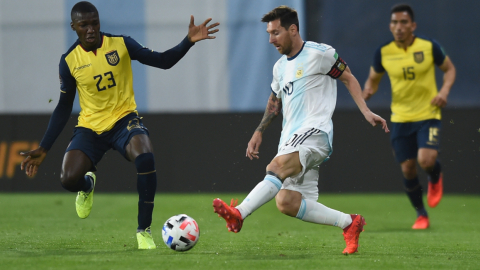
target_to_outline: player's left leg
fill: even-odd
[[[417,134],[417,142],[419,146],[418,155],[418,162],[420,166],[428,175],[428,184],[427,201],[430,207],[436,207],[442,198],[443,192],[443,175],[441,169],[441,165],[437,158],[439,150],[440,134],[441,121],[436,119],[422,121],[422,126]]]
[[[302,169],[299,159],[298,152],[295,152],[276,156],[267,167],[267,173],[263,181],[259,182],[251,192],[247,196],[240,205],[236,206],[236,201],[232,200],[230,206],[218,198],[213,201],[214,212],[226,220],[228,230],[236,233],[240,231],[243,225],[243,220],[263,205],[274,198],[281,189],[283,179],[291,175],[298,174]]]
[[[443,175],[441,169],[441,164],[437,159],[438,151],[434,149],[424,148],[420,148],[418,154],[418,161],[422,169],[427,173],[428,177],[428,183],[427,202],[430,207],[436,207],[439,203],[443,195]]]
[[[138,134],[133,136],[127,147],[127,154],[130,159],[134,161],[137,172],[137,190],[139,195],[138,208],[138,224],[137,231],[138,249],[155,249],[156,247],[152,239],[150,228],[152,221],[152,216],[154,205],[154,201],[157,183],[154,155],[150,139],[146,134]]]
[[[140,117],[132,113],[119,120],[113,130],[116,135],[112,138],[113,148],[118,151],[128,160],[134,163],[137,171],[137,190],[139,195],[138,208],[138,216],[137,239],[139,249],[156,249],[151,232],[150,228],[152,221],[152,216],[154,205],[154,201],[157,183],[157,179],[152,145],[148,135],[148,130],[144,127]]]

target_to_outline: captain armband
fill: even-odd
[[[343,73],[347,66],[346,62],[342,59],[339,56],[337,60],[335,63],[327,74],[329,76],[335,79],[340,77]]]

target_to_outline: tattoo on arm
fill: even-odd
[[[282,108],[282,104],[281,99],[279,99],[273,94],[271,94],[269,98],[265,112],[260,124],[255,131],[259,131],[263,133],[275,117],[276,118],[280,113]]]

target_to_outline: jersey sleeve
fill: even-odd
[[[59,70],[60,88],[61,92],[67,93],[71,92],[75,93],[76,89],[76,81],[74,77],[73,77],[67,64],[64,56],[62,56],[62,57],[59,64]]]
[[[63,55],[59,65],[60,87],[60,96],[59,101],[51,117],[48,125],[47,130],[40,144],[44,148],[48,150],[52,147],[55,141],[65,126],[69,119],[71,114],[76,93],[76,82],[74,78],[71,74],[67,64]]]
[[[320,72],[321,74],[325,74],[335,79],[340,77],[343,73],[347,66],[346,62],[341,58],[338,55],[335,49],[331,48],[327,50],[326,49],[325,53],[322,58],[320,64]]]
[[[279,80],[277,73],[277,70],[278,62],[274,65],[273,72],[273,77],[271,85],[271,90],[274,95],[276,95],[276,97],[280,98],[280,93],[281,95]]]
[[[164,52],[157,52],[148,48],[147,48],[140,44],[132,38],[127,36],[123,36],[125,44],[127,48],[129,54],[132,60],[137,60],[143,64],[163,69],[168,69],[174,66],[188,51],[194,44],[188,40],[188,37],[185,37],[179,44],[172,48]]]
[[[438,66],[442,65],[445,60],[446,56],[447,56],[444,50],[438,42],[434,40],[431,40],[432,44],[432,48],[433,52],[434,63]]]
[[[380,47],[375,51],[374,55],[373,64],[372,66],[375,72],[377,73],[381,73],[385,72],[385,69],[382,64],[381,49],[381,47]]]

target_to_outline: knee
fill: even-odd
[[[83,181],[79,181],[83,179],[84,175],[77,175],[72,173],[66,172],[62,172],[60,176],[60,179],[62,187],[67,190],[72,192],[76,192],[80,191],[82,187]]]
[[[417,177],[417,173],[416,170],[409,170],[405,171],[406,170],[402,171],[404,178],[409,179],[415,179],[413,178]]]
[[[282,162],[274,159],[267,165],[266,170],[268,172],[273,172],[283,183],[283,181],[286,177],[285,168],[285,163]]]
[[[283,196],[277,196],[276,199],[276,205],[278,210],[282,213],[289,216],[294,217],[297,215],[300,205],[298,202],[296,202],[290,198]]]
[[[436,158],[433,158],[430,157],[426,158],[422,158],[417,161],[422,169],[427,171],[432,169],[435,166]]]
[[[284,166],[280,161],[273,159],[267,166],[267,171],[271,171],[275,173],[280,172]]]
[[[153,153],[149,152],[150,153],[145,153],[138,155],[135,159],[135,165],[138,173],[142,173],[153,172],[155,171],[155,162]]]
[[[412,179],[416,177],[417,175],[416,165],[415,160],[407,160],[401,164],[401,167],[403,175],[406,179]]]

